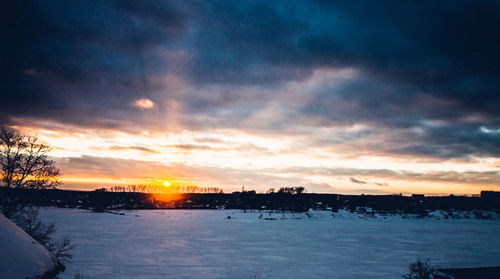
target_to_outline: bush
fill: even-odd
[[[402,276],[402,278],[407,279],[453,279],[453,277],[449,275],[443,273],[439,271],[440,267],[431,264],[429,259],[424,260],[418,259],[416,263],[410,264],[408,274]]]

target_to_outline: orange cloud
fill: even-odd
[[[139,99],[134,102],[133,105],[142,109],[150,109],[154,108],[155,104],[154,102],[147,98],[141,98],[143,99]]]

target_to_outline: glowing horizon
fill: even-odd
[[[354,153],[337,151],[335,155],[325,156],[324,150],[292,150],[294,140],[275,139],[271,136],[251,135],[235,130],[197,133],[193,132],[131,134],[118,131],[94,131],[90,134],[53,130],[15,126],[22,132],[36,135],[54,148],[51,154],[63,171],[62,188],[86,190],[117,185],[162,185],[166,182],[180,185],[217,186],[228,192],[240,190],[243,185],[248,190],[264,192],[268,189],[290,186],[305,186],[308,192],[327,193],[363,193],[386,194],[390,193],[458,194],[477,194],[482,190],[499,190],[493,178],[481,174],[487,173],[494,174],[498,160],[494,158],[480,158],[468,161],[444,161],[421,158],[410,160],[404,157],[381,155],[363,155],[358,158],[349,158]],[[102,135],[95,139],[94,134]]]

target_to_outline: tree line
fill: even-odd
[[[217,187],[202,187],[194,185],[172,185],[167,187],[162,185],[146,185],[140,184],[138,185],[118,185],[107,188],[103,188],[97,189],[97,191],[106,192],[125,192],[148,193],[152,194],[155,193],[162,193],[166,194],[171,193],[175,194],[178,193],[184,194],[201,193],[224,193],[222,189]]]

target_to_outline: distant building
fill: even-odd
[[[415,199],[421,199],[425,198],[425,194],[412,194],[412,195],[411,197]]]
[[[483,199],[492,200],[496,200],[500,201],[500,192],[496,191],[481,191],[481,193],[480,197]]]

